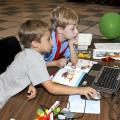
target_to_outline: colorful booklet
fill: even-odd
[[[75,66],[74,67],[70,61],[65,67],[58,70],[58,71],[52,79],[53,82],[65,85],[72,86],[78,86],[81,80],[84,76],[85,74],[89,72],[89,71],[93,65],[94,64],[98,63],[93,61],[83,59],[79,59],[78,64]]]
[[[80,71],[84,71],[82,72],[88,73],[91,68],[93,65],[93,64],[97,64],[97,62],[89,60],[83,59],[79,59],[77,65],[75,66],[73,66],[71,62],[68,63],[65,67],[65,68],[74,69]]]
[[[96,59],[100,59],[108,57],[110,57],[116,60],[120,60],[120,50],[116,50],[102,49],[94,49],[93,52],[93,58]]]

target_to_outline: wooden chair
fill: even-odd
[[[19,42],[16,37],[12,36],[11,36],[4,38],[0,40],[0,74],[4,72],[9,64],[13,61],[16,54],[21,51],[21,47],[19,43]]]

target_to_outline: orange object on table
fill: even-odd
[[[36,119],[34,120],[50,120],[50,114],[52,113],[47,114],[49,115],[45,115],[42,117],[38,115]]]
[[[114,59],[113,58],[108,56],[109,57],[102,58],[103,61],[109,62],[113,60],[116,60]]]

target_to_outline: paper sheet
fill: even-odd
[[[84,112],[85,102],[85,100],[81,99],[80,95],[71,95],[70,97],[69,95],[70,109],[71,112],[82,113]],[[95,101],[93,100],[86,100],[86,104],[85,113],[98,114],[100,114],[100,100]]]
[[[80,45],[90,45],[92,40],[92,34],[88,33],[79,33],[78,37],[78,41],[77,44]]]
[[[106,49],[115,50],[119,50],[120,48],[120,43],[94,43],[96,49]]]

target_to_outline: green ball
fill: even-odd
[[[100,31],[106,38],[111,39],[115,39],[120,37],[120,15],[117,13],[113,12],[109,12],[105,14],[100,18],[99,26],[100,30]]]

